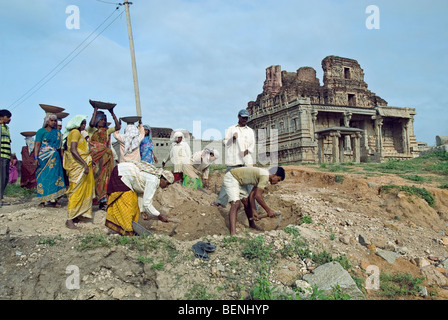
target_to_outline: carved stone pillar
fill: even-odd
[[[312,110],[311,114],[312,126],[312,131],[311,133],[312,141],[315,141],[315,137],[314,139],[315,134],[314,134],[316,130],[316,124],[318,112],[317,110]]]
[[[332,162],[337,163],[341,162],[340,161],[340,154],[339,143],[340,145],[339,139],[341,136],[340,132],[338,131],[336,132],[334,132],[330,133],[330,137],[332,138]]]
[[[344,115],[344,126],[346,127],[350,127],[350,122],[352,115],[352,113],[350,112],[345,112]],[[345,139],[345,148],[347,151],[351,151],[352,147],[351,148],[351,143],[350,136],[348,135],[346,135],[344,139]]]
[[[402,130],[402,137],[403,149],[403,153],[408,154],[410,154],[410,144],[409,127],[410,119],[404,119]]]
[[[323,163],[325,162],[324,149],[324,141],[325,137],[318,134],[317,133],[318,147],[318,164]]]
[[[354,147],[353,149],[354,163],[360,163],[361,148],[361,144],[360,142],[362,135],[362,134],[358,132],[353,135],[354,139]]]
[[[351,138],[347,135],[343,135],[339,142],[339,158],[337,162],[339,162],[344,163],[345,161],[344,143],[341,142],[348,139],[346,138],[350,139]]]
[[[382,131],[383,119],[382,117],[378,115],[378,116],[371,117],[375,120],[375,124],[376,144],[376,152],[379,158],[378,160],[381,160],[383,153],[383,146]]]

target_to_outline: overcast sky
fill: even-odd
[[[200,132],[215,132],[216,139],[223,138],[226,128],[237,122],[237,112],[261,94],[267,66],[280,65],[283,71],[294,72],[302,66],[314,67],[322,85],[323,77],[321,62],[326,56],[334,55],[357,60],[364,71],[368,89],[387,101],[390,106],[416,108],[414,126],[417,140],[435,145],[435,135],[448,135],[448,80],[448,18],[448,1],[348,0],[214,0],[133,0],[130,10],[134,40],[143,122],[155,127],[183,128],[193,132],[193,122],[200,121]],[[124,6],[117,6],[114,1],[86,0],[0,0],[0,108],[9,109],[13,114],[10,126],[14,151],[21,159],[20,152],[25,142],[19,132],[39,130],[45,115],[39,104],[62,106],[70,115],[65,121],[78,114],[93,115],[89,99],[117,103],[115,111],[119,117],[136,115],[136,110],[129,44]],[[369,20],[373,12],[365,12],[368,5],[375,5],[379,12],[379,20]],[[366,28],[366,19],[370,24],[379,21],[379,29]],[[75,24],[76,12],[71,5],[79,9],[79,25]]]

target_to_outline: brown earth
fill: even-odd
[[[9,198],[13,205],[0,208],[0,299],[91,299],[95,300],[112,299],[233,299],[248,298],[255,279],[260,276],[258,266],[242,256],[243,244],[228,236],[228,208],[217,208],[210,205],[216,199],[222,180],[223,172],[213,172],[208,194],[175,184],[164,190],[157,190],[154,205],[172,218],[179,219],[179,223],[163,223],[156,220],[139,222],[155,235],[144,250],[130,240],[110,233],[104,225],[106,212],[94,207],[94,219],[78,224],[81,230],[71,230],[65,227],[67,199],[62,200],[63,208],[38,208],[36,199]],[[282,257],[278,252],[292,241],[292,236],[283,229],[288,226],[299,226],[300,234],[312,252],[327,251],[334,257],[344,255],[349,258],[354,275],[363,280],[367,278],[364,266],[375,265],[384,273],[410,273],[417,277],[426,276],[424,284],[432,294],[425,297],[413,295],[405,299],[448,299],[446,271],[440,265],[448,256],[448,191],[429,184],[419,184],[415,186],[424,187],[434,195],[437,203],[432,207],[423,199],[393,190],[387,193],[380,190],[382,185],[413,185],[413,183],[393,175],[370,175],[351,173],[328,173],[304,166],[287,166],[287,179],[277,185],[268,187],[265,198],[270,207],[282,213],[280,226],[276,229],[278,218],[263,218],[258,223],[265,232],[250,230],[243,209],[238,214],[237,237],[252,239],[260,235],[275,248],[279,260],[269,273],[270,283],[286,290],[294,286],[294,281],[315,268],[296,257]],[[216,251],[209,254],[210,260],[204,261],[195,258],[191,248],[200,239],[217,245]],[[80,288],[69,289],[65,283],[70,274],[66,267],[75,265],[80,269]],[[80,244],[92,235],[110,244],[90,250],[80,250]],[[395,252],[402,256],[393,263],[388,262],[375,253],[379,249]],[[422,270],[421,261],[426,261],[430,268],[438,270],[435,276],[430,276]],[[377,291],[367,290],[365,299],[384,299]],[[304,223],[304,216],[311,217],[311,223]],[[360,243],[360,235],[369,243]],[[343,181],[335,179],[336,175],[343,176]]]

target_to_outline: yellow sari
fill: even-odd
[[[130,191],[124,192],[114,192],[109,195],[107,212],[106,221],[105,225],[116,232],[122,235],[134,235],[132,221],[138,222],[140,209],[138,203],[138,196],[136,192]]]
[[[92,159],[89,153],[88,145],[85,139],[77,129],[72,129],[67,138],[67,149],[64,153],[63,166],[67,173],[69,180],[69,187],[66,193],[68,200],[68,219],[71,220],[77,217],[82,216],[86,218],[92,218],[92,201],[95,194],[95,184],[92,166]],[[84,166],[75,159],[71,153],[71,142],[77,142],[77,149],[79,154],[88,165],[89,167],[89,173],[84,175]]]

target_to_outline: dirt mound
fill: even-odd
[[[199,299],[199,287],[207,291],[213,299],[238,299],[246,297],[255,277],[257,267],[242,257],[240,244],[229,241],[228,216],[229,206],[222,208],[209,205],[217,198],[223,178],[223,172],[214,172],[211,177],[211,189],[206,192],[185,188],[178,184],[157,191],[154,200],[155,207],[180,222],[163,223],[157,220],[138,221],[154,234],[154,239],[143,245],[150,248],[151,255],[139,249],[142,245],[112,234],[104,225],[106,212],[94,207],[94,219],[79,224],[81,230],[71,230],[65,227],[67,199],[62,200],[62,208],[38,208],[36,199],[9,199],[13,205],[0,208],[0,250],[4,253],[0,263],[0,299],[183,299],[188,298]],[[272,244],[278,255],[291,240],[291,235],[284,232],[286,226],[299,226],[301,235],[311,251],[328,252],[333,256],[344,255],[348,257],[362,279],[367,276],[360,266],[374,263],[384,272],[388,270],[421,275],[421,269],[415,261],[424,257],[434,264],[448,257],[447,244],[443,241],[448,239],[448,191],[435,188],[430,185],[417,185],[427,189],[436,200],[432,206],[420,197],[393,188],[386,193],[381,187],[385,185],[413,185],[407,181],[392,175],[371,176],[367,177],[357,174],[323,172],[304,166],[286,166],[287,179],[277,185],[268,187],[265,193],[265,200],[272,209],[281,212],[281,218],[265,218],[257,222],[266,232],[250,230],[242,207],[238,213],[237,236],[253,238],[261,235]],[[291,279],[296,279],[315,268],[304,260],[282,258],[269,276],[269,281],[278,286],[291,286]],[[195,258],[191,247],[198,240],[207,240],[219,246],[206,263]],[[74,264],[81,269],[81,290],[67,290],[65,282],[67,276],[66,267]],[[87,251],[77,250],[81,237],[87,237],[96,234],[95,240],[108,242],[103,248]],[[394,252],[401,256],[393,265],[374,253],[379,249]],[[124,241],[131,241],[132,250],[119,244]],[[442,287],[438,299],[448,298]],[[374,292],[367,298],[377,298]],[[369,244],[360,243],[361,238]]]

